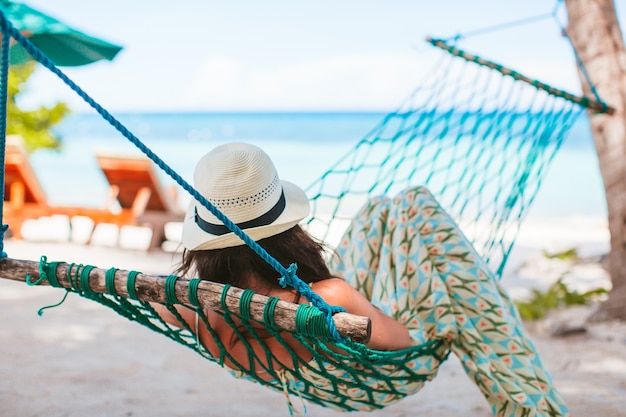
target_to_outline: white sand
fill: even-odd
[[[71,295],[62,306],[45,311],[42,317],[37,316],[38,308],[59,302],[64,291],[45,287],[31,288],[22,283],[0,279],[0,416],[147,416],[265,416],[288,415],[283,396],[257,385],[236,380],[222,370],[191,351],[76,295]],[[541,322],[527,325],[531,334],[574,416],[624,416],[626,408],[626,323],[587,324],[587,332],[562,338],[550,337],[547,333],[554,321],[583,322],[591,308],[569,309]],[[561,274],[567,274],[572,285],[607,286],[609,278],[597,264],[572,267],[548,262],[539,255],[539,249],[579,247],[584,254],[600,254],[606,250],[607,233],[602,224],[581,221],[559,225],[553,222],[524,227],[504,279],[511,292],[522,295],[531,287],[544,287]],[[355,416],[491,416],[486,401],[462,370],[456,358],[452,357],[442,366],[439,376],[420,393],[382,411],[349,414]],[[93,264],[105,268],[113,266],[151,273],[168,274],[177,255],[160,252],[149,253],[81,245],[22,242],[7,240],[5,250],[11,258],[36,259],[45,254],[49,259]],[[331,416],[340,414],[309,404],[308,416]]]

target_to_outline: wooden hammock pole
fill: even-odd
[[[371,333],[371,322],[369,318],[345,313],[338,313],[333,316],[336,327],[341,335],[359,343],[368,343]],[[25,282],[28,275],[31,282],[36,282],[40,275],[40,263],[36,261],[6,258],[0,262],[0,277],[12,280]],[[167,277],[142,274],[138,274],[135,279],[135,291],[138,299],[144,301],[162,303],[166,302],[165,288],[164,284]],[[221,299],[224,285],[208,281],[200,281],[197,291],[197,297],[199,302],[204,308],[216,311],[222,311]],[[281,300],[276,305],[274,313],[274,319],[277,326],[289,331],[295,331],[296,322],[295,318],[298,305]],[[94,292],[104,294],[108,293],[105,282],[106,269],[94,268],[89,275],[89,287]],[[252,319],[263,322],[264,308],[269,298],[259,294],[254,294],[250,303],[250,314]],[[234,313],[239,313],[240,297],[244,290],[234,287],[229,288],[226,298],[227,309]],[[115,274],[114,284],[117,295],[129,297],[126,284],[129,271],[119,270]],[[188,280],[181,278],[176,281],[175,291],[177,298],[181,303],[192,305],[188,291]],[[60,285],[65,288],[71,288],[67,263],[59,263],[56,272],[56,277]],[[50,285],[48,281],[44,279],[39,285]]]

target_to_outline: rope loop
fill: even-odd
[[[75,263],[70,263],[67,268],[67,279],[70,285],[70,288],[74,289],[78,289],[79,287],[79,272],[80,268],[84,265],[80,264],[76,265]],[[74,273],[71,272],[74,271]]]
[[[89,282],[89,276],[91,272],[95,267],[96,266],[88,265],[84,265],[80,271],[80,288],[83,293],[91,294],[95,294],[95,293],[91,288]]]
[[[331,336],[323,313],[318,309],[312,306],[303,304],[299,306],[296,312],[296,317],[295,321],[296,325],[296,332],[317,337],[329,338]]]
[[[179,277],[175,275],[169,275],[166,279],[164,289],[165,289],[166,303],[171,305],[172,304],[177,304],[180,302],[177,298],[175,290],[176,288],[176,282]]]
[[[281,299],[273,296],[268,299],[264,307],[263,315],[263,319],[265,324],[271,326],[276,326],[274,315],[277,303]]]
[[[222,293],[220,299],[220,303],[223,311],[226,313],[229,311],[227,307],[227,303],[226,301],[228,290],[230,289],[232,285],[230,284],[225,284],[223,288]]]
[[[116,295],[117,296],[118,294],[115,288],[115,277],[116,273],[119,269],[117,268],[112,267],[106,271],[105,278],[105,284],[107,292],[112,295]]]
[[[141,274],[140,273],[140,272],[133,270],[134,271],[129,271],[127,278],[126,287],[129,297],[135,300],[139,300],[138,295],[137,297],[135,285],[137,275]]]
[[[196,307],[202,307],[198,299],[198,295],[197,292],[199,284],[201,280],[198,278],[194,278],[188,281],[188,296],[191,303],[193,305]]]
[[[57,267],[60,262],[55,261],[48,263],[46,255],[40,258],[40,276],[43,275],[47,280],[51,286],[56,287],[63,287],[58,280],[56,273]]]
[[[252,298],[255,294],[254,290],[247,289],[242,292],[240,299],[240,313],[241,317],[249,321],[251,319],[250,310],[250,306]]]
[[[39,268],[39,278],[33,282],[30,275],[26,275],[26,284],[30,286],[34,286],[40,284],[43,280],[47,280],[51,287],[62,287],[57,278],[56,274],[56,270],[59,262],[47,262],[47,258],[44,254],[40,259]]]

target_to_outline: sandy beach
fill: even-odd
[[[61,300],[64,291],[46,287],[31,288],[20,282],[0,280],[0,405],[0,416],[152,416],[265,416],[288,415],[284,396],[257,385],[236,380],[216,365],[203,359],[195,353],[72,293],[61,306],[46,310],[41,318],[36,313],[41,307],[55,304]],[[542,321],[526,324],[530,335],[536,344],[574,416],[624,416],[626,408],[626,323],[589,324],[584,321],[594,306],[585,306],[558,311]],[[573,266],[546,260],[541,255],[541,249],[555,250],[578,246],[580,254],[596,260],[607,248],[607,233],[601,224],[579,220],[565,222],[533,223],[523,228],[504,277],[504,283],[512,294],[522,296],[529,288],[544,287],[563,274],[569,283],[579,288],[609,285],[608,277],[597,262],[592,261]],[[366,416],[490,416],[491,412],[475,385],[467,378],[456,358],[451,356],[441,369],[439,376],[418,394],[384,410],[368,413],[351,413]],[[5,241],[5,250],[11,258],[36,260],[43,254],[50,260],[79,262],[107,268],[112,266],[150,273],[168,273],[178,256],[161,251],[147,252],[65,243],[30,242],[10,240]],[[341,414],[309,404],[306,411],[308,416],[329,416]],[[559,338],[551,335],[555,328],[565,325],[574,330]],[[296,406],[301,408],[300,400],[294,399]]]

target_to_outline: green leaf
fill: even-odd
[[[521,316],[525,320],[537,320],[545,317],[549,310],[565,306],[579,305],[583,305],[595,300],[599,297],[608,294],[607,290],[603,288],[594,289],[581,294],[575,290],[570,290],[561,277],[550,286],[546,291],[541,291],[534,288],[531,292],[531,297],[526,301],[517,301],[515,304]]]
[[[61,145],[61,139],[53,133],[52,127],[62,121],[70,112],[69,107],[61,101],[50,107],[42,106],[32,110],[24,110],[19,107],[17,98],[26,89],[28,80],[35,71],[35,62],[31,62],[21,65],[14,65],[9,68],[7,108],[7,134],[15,134],[22,137],[28,151],[33,151],[42,148],[49,148],[58,149]]]
[[[566,261],[569,260],[579,260],[578,252],[577,248],[572,248],[567,250],[559,252],[551,253],[545,250],[541,251],[544,257],[550,259],[557,259]]]

